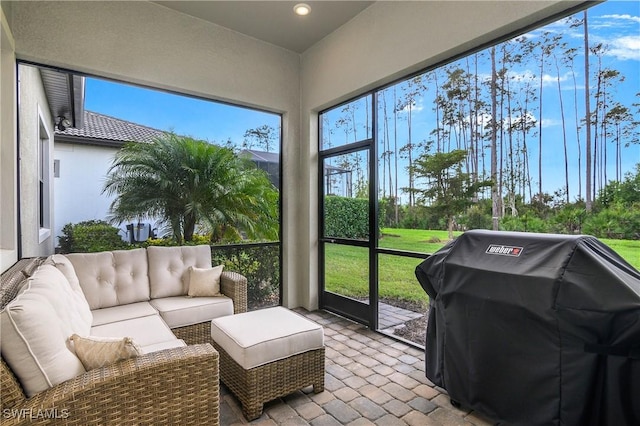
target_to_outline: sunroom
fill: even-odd
[[[400,1],[308,2],[312,13],[302,17],[293,15],[294,2],[275,1],[209,2],[138,1],[134,2],[55,2],[3,1],[0,74],[2,211],[0,242],[2,272],[20,259],[54,254],[53,236],[46,231],[52,224],[42,223],[36,183],[40,158],[36,148],[31,156],[19,156],[19,124],[18,63],[28,63],[281,114],[281,304],[287,308],[313,312],[324,308],[377,331],[379,324],[377,292],[373,290],[367,303],[353,303],[324,290],[322,237],[319,225],[322,221],[323,161],[319,117],[322,112],[414,74],[591,6],[591,1],[442,1]],[[52,132],[56,118],[46,111],[33,119],[36,126]],[[312,317],[327,324],[342,323],[323,312]],[[326,29],[317,30],[315,19],[335,21]],[[299,35],[313,32],[313,36],[302,44],[292,43]],[[370,256],[386,254],[369,245],[363,246]],[[374,420],[394,412],[390,411],[369,418]],[[48,158],[49,166],[53,171],[53,158]],[[402,351],[416,350],[402,345]],[[414,390],[424,384],[415,382]],[[56,221],[49,211],[48,220]],[[390,339],[388,345],[400,344]],[[407,360],[419,355],[417,350]]]
[[[26,229],[32,225],[19,219],[18,204],[20,198],[22,215],[27,215],[35,208],[24,190],[18,195],[17,142],[16,61],[24,61],[260,109],[282,114],[282,187],[283,305],[316,309],[319,302],[318,277],[318,113],[367,91],[558,17],[587,6],[584,2],[550,1],[514,2],[349,2],[357,5],[333,3],[327,13],[340,15],[344,7],[352,18],[330,34],[325,34],[313,44],[294,51],[206,21],[206,3],[198,2],[192,16],[157,2],[8,2],[2,1],[2,266],[5,270],[19,258],[50,254],[53,242],[23,241],[38,238]],[[283,13],[290,13],[294,4],[281,2],[214,2],[234,10],[248,22],[262,20],[260,10],[276,8]],[[19,174],[24,177],[37,170],[23,158]],[[313,10],[321,13],[324,2],[320,2]],[[295,25],[306,25],[304,19]]]

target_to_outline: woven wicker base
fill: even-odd
[[[213,344],[213,341],[211,337],[211,321],[207,321],[205,322],[172,329],[173,334],[179,339],[182,339],[187,345],[191,345],[205,343],[209,343]]]
[[[221,347],[214,342],[213,344],[220,356],[220,377],[222,381],[239,400],[242,405],[243,414],[250,421],[262,416],[263,404],[274,399],[287,395],[312,384],[315,394],[324,391],[325,348],[309,351],[247,370],[241,366]]]

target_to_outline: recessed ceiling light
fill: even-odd
[[[296,14],[302,16],[308,15],[311,10],[311,8],[308,4],[302,3],[298,4],[296,4],[293,9]]]

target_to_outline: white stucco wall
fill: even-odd
[[[103,184],[107,173],[117,149],[108,147],[64,143],[56,142],[54,146],[54,158],[60,162],[60,170],[59,177],[54,177],[55,194],[54,199],[54,214],[55,218],[54,231],[56,245],[60,245],[58,239],[61,234],[62,227],[68,223],[76,223],[87,220],[106,220],[110,205],[113,197],[102,193]],[[91,200],[91,203],[83,202],[83,200]]]
[[[17,177],[16,161],[17,155],[17,141],[16,126],[17,122],[16,99],[14,43],[4,12],[0,10],[0,201],[0,271],[4,271],[18,260],[17,245],[17,187],[16,183]]]
[[[40,228],[39,191],[39,163],[40,139],[49,138],[47,157],[51,160],[53,156],[53,121],[51,117],[39,70],[34,67],[22,66],[19,70],[19,144],[20,166],[20,220],[22,251],[22,257],[46,256],[53,253],[54,247],[54,240],[51,227],[55,220],[54,215],[50,213],[50,223],[44,228]],[[47,168],[48,177],[46,181],[48,185],[49,200],[53,199],[53,171],[51,166]],[[50,202],[46,200],[45,205],[49,206]],[[41,130],[44,125],[45,133]]]

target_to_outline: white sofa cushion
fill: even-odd
[[[321,326],[283,307],[275,307],[212,319],[211,332],[213,340],[218,344],[240,365],[245,369],[249,369],[311,350],[319,349],[324,346],[324,334]]]
[[[176,340],[167,341],[141,347],[142,353],[146,354],[163,350],[187,346],[183,340],[179,339],[174,339]]]
[[[170,328],[182,327],[208,321],[218,317],[233,314],[233,301],[229,298],[225,296],[213,297],[202,297],[192,298],[185,296],[177,296],[150,300],[150,303],[160,314]]]
[[[211,250],[209,245],[199,245],[197,246],[165,247],[148,247],[147,251],[149,271],[150,293],[152,299],[176,296],[182,296],[187,294],[189,281],[189,273],[188,268],[192,266],[199,268],[211,268]]]
[[[44,263],[53,265],[64,275],[74,291],[82,292],[77,275],[73,266],[69,259],[65,256],[60,254],[55,254],[48,257]]]
[[[158,311],[148,302],[138,302],[130,304],[116,306],[94,310],[92,311],[93,317],[92,326],[102,325],[129,319],[138,318],[151,315],[158,315]]]
[[[3,310],[0,319],[2,342],[1,349],[2,355],[20,381],[27,396],[30,397],[55,385],[85,372],[83,365],[68,345],[68,338],[73,334],[88,335],[92,319],[88,304],[78,296],[62,273],[54,265],[41,265],[27,281],[18,294]]]
[[[147,259],[145,249],[140,249],[93,253],[74,253],[66,255],[73,265],[80,284],[91,309],[97,309],[149,300],[150,292]]]
[[[175,336],[164,322],[159,315],[152,315],[143,317],[119,321],[92,327],[89,334],[93,336],[102,337],[131,337],[145,352],[145,347],[155,344],[177,340]]]

